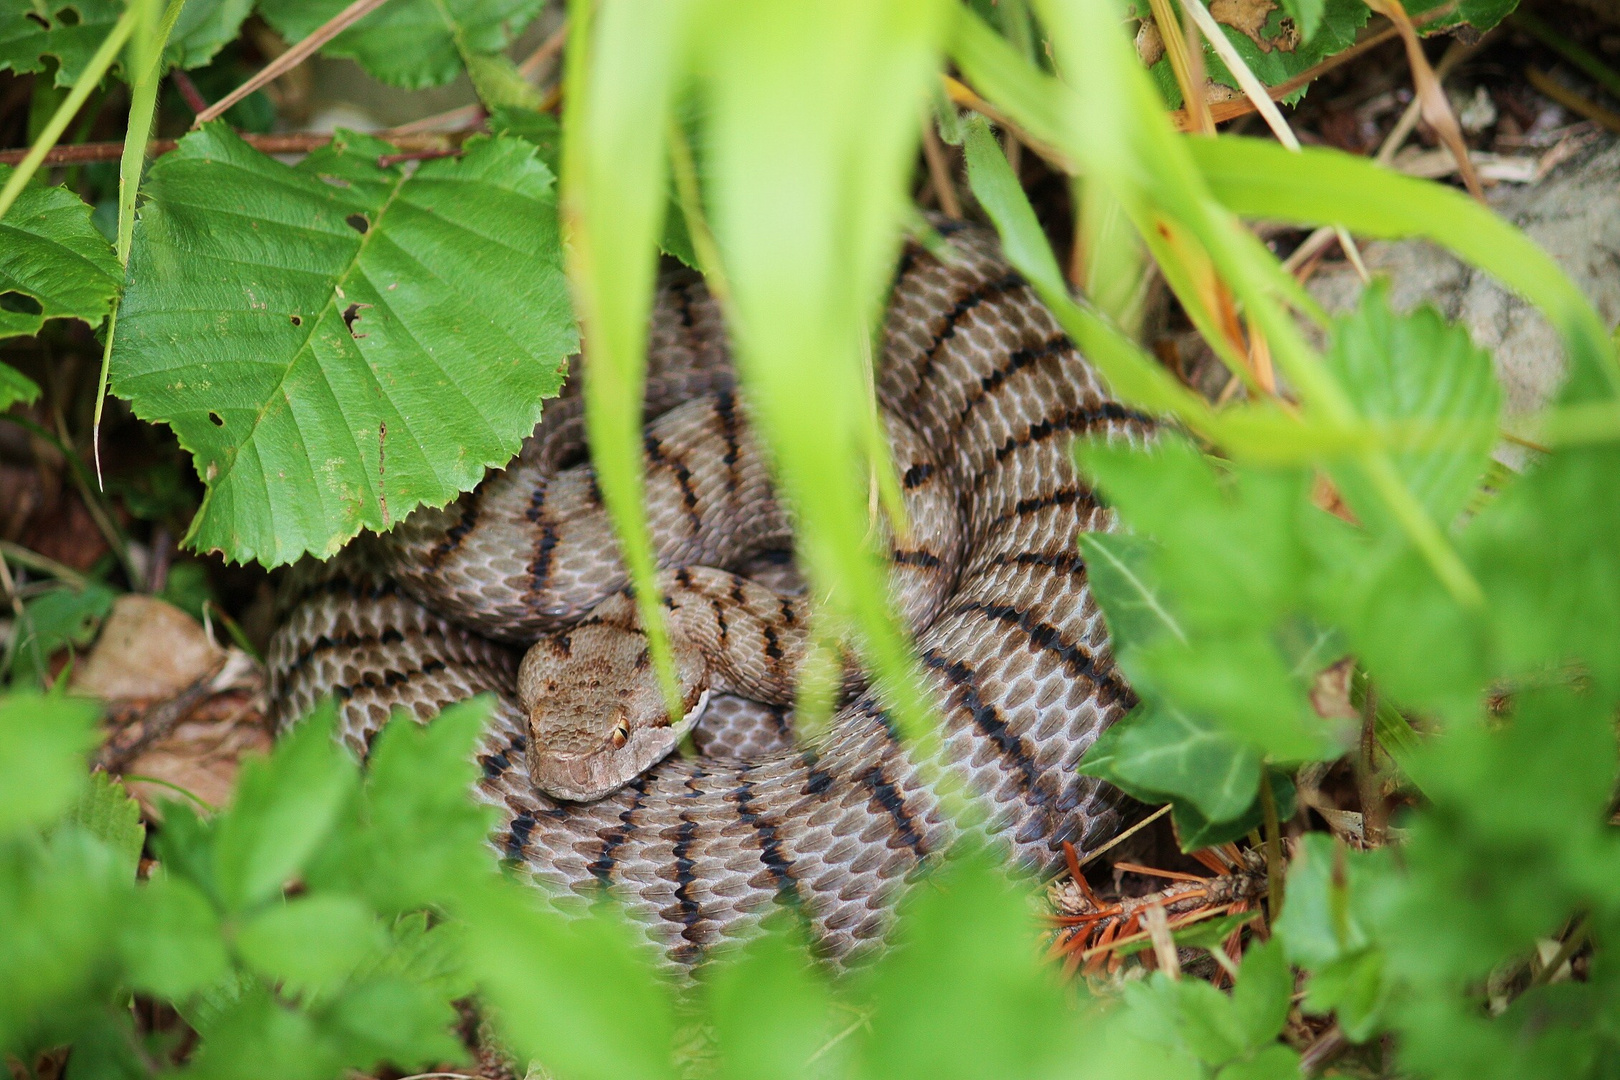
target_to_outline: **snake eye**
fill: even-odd
[[[609,741],[614,749],[622,749],[627,743],[629,734],[627,725],[621,722],[611,732]]]

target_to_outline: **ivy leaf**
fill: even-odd
[[[389,145],[350,134],[292,169],[252,149],[221,123],[189,136],[151,169],[145,190],[151,193],[137,230],[112,366],[112,385],[141,418],[171,424],[209,490],[186,538],[196,548],[277,566],[309,552],[328,557],[364,526],[383,531],[420,504],[441,505],[511,458],[540,418],[541,398],[555,394],[578,339],[563,275],[552,176],[528,144],[510,137],[476,141],[462,158],[383,168],[377,162]]]
[[[55,78],[55,86],[71,86],[122,14],[122,4],[115,0],[0,0],[0,71],[10,69],[19,74],[46,71],[45,57],[54,57],[58,63]]]
[[[1150,646],[1164,634],[1184,643],[1188,640],[1187,632],[1154,574],[1150,560],[1155,545],[1150,539],[1119,533],[1085,533],[1080,538],[1090,585],[1105,616],[1114,650],[1119,655],[1132,648]]]
[[[409,88],[440,85],[455,78],[472,55],[497,53],[509,46],[541,9],[544,0],[392,0],[322,48],[323,55],[356,59],[368,73],[389,84]],[[344,9],[347,0],[283,0],[260,8],[265,18],[289,43],[299,41]]]
[[[99,712],[93,703],[84,699],[16,693],[0,697],[0,838],[30,826],[46,824],[71,808],[87,781],[85,756],[97,739],[93,726]]]
[[[1233,819],[1249,808],[1258,791],[1261,763],[1260,754],[1218,728],[1167,704],[1144,704],[1093,744],[1083,761],[1079,771],[1111,782],[1144,801],[1153,801],[1153,796],[1176,796],[1193,804],[1207,818],[1215,822]]]
[[[36,334],[47,318],[79,318],[96,326],[107,315],[120,286],[121,272],[109,243],[91,222],[91,208],[63,187],[26,187],[0,223],[0,339]],[[7,400],[8,377],[0,371],[0,411],[16,400],[32,400],[21,395]],[[6,183],[14,169],[0,164],[0,184]]]
[[[145,827],[141,824],[139,803],[129,795],[123,784],[101,771],[91,775],[90,785],[66,818],[106,844],[129,880],[134,880],[145,839]]]

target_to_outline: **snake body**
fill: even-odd
[[[1075,472],[1068,447],[1082,433],[1144,442],[1153,423],[1108,398],[1097,376],[982,230],[951,228],[944,259],[909,246],[894,282],[876,385],[915,526],[893,552],[895,590],[913,627],[925,686],[939,707],[940,737],[929,763],[914,761],[876,694],[855,692],[814,743],[795,737],[788,707],[717,693],[695,732],[698,754],[672,755],[596,802],[557,801],[536,790],[529,777],[529,727],[515,696],[519,646],[567,638],[624,591],[624,574],[582,446],[578,393],[556,401],[518,459],[447,509],[418,511],[393,533],[291,574],[270,656],[272,699],[284,723],[303,715],[324,694],[339,698],[342,736],[360,753],[396,706],[426,720],[446,704],[488,691],[498,702],[479,749],[479,798],[499,811],[498,849],[559,898],[613,893],[674,965],[694,965],[721,939],[746,932],[781,905],[796,910],[818,955],[845,964],[881,942],[904,887],[967,827],[1001,847],[1015,865],[1042,874],[1060,865],[1066,840],[1085,853],[1118,831],[1118,794],[1074,769],[1085,748],[1135,701],[1116,668],[1075,540],[1079,532],[1109,527],[1109,516]],[[742,580],[792,596],[791,524],[776,504],[735,393],[719,311],[697,280],[678,278],[661,286],[652,317],[646,450],[648,515],[661,565],[683,576],[727,647],[770,668],[782,649],[765,611],[750,623],[717,581]],[[974,810],[970,825],[946,813],[935,784],[941,776],[962,784]]]

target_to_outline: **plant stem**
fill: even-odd
[[[1280,825],[1269,771],[1262,767],[1260,789],[1263,818],[1268,891],[1267,898],[1268,922],[1274,927],[1280,915],[1284,899],[1284,889],[1280,831]]]
[[[1556,973],[1585,943],[1589,935],[1590,927],[1590,918],[1583,915],[1576,926],[1563,941],[1555,955],[1532,976],[1531,987],[1545,985]]]
[[[79,76],[67,98],[61,104],[0,191],[0,219],[4,216],[73,118],[97,86],[100,80],[128,39],[136,23],[138,9],[134,5],[126,9]]]
[[[1382,787],[1377,766],[1377,692],[1369,680],[1364,692],[1361,707],[1362,723],[1360,753],[1357,763],[1357,780],[1362,805],[1363,839],[1369,847],[1383,846],[1385,836],[1385,812]]]

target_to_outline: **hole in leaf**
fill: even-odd
[[[36,23],[45,30],[49,30],[52,28],[49,20],[36,12],[30,11],[25,13],[25,17]]]
[[[82,20],[78,11],[70,7],[66,7],[56,13],[56,18],[60,26],[66,27],[79,25]]]
[[[38,315],[42,313],[42,306],[36,298],[22,292],[11,290],[0,294],[0,310],[19,314],[32,315]]]
[[[225,422],[218,412],[210,411],[208,414],[211,422],[217,427],[223,427]]]
[[[341,188],[348,188],[352,186],[348,180],[328,174],[318,174],[318,178],[329,185]]]
[[[368,335],[355,332],[355,326],[361,317],[359,313],[363,309],[373,307],[369,304],[352,303],[342,312],[342,318],[352,338],[356,340],[364,339]]]
[[[359,213],[355,213],[348,216],[345,220],[347,224],[361,234],[367,233],[369,229],[369,223],[365,216]]]
[[[292,314],[290,317],[291,324],[294,326],[301,326],[303,321],[300,315],[296,314]]]

